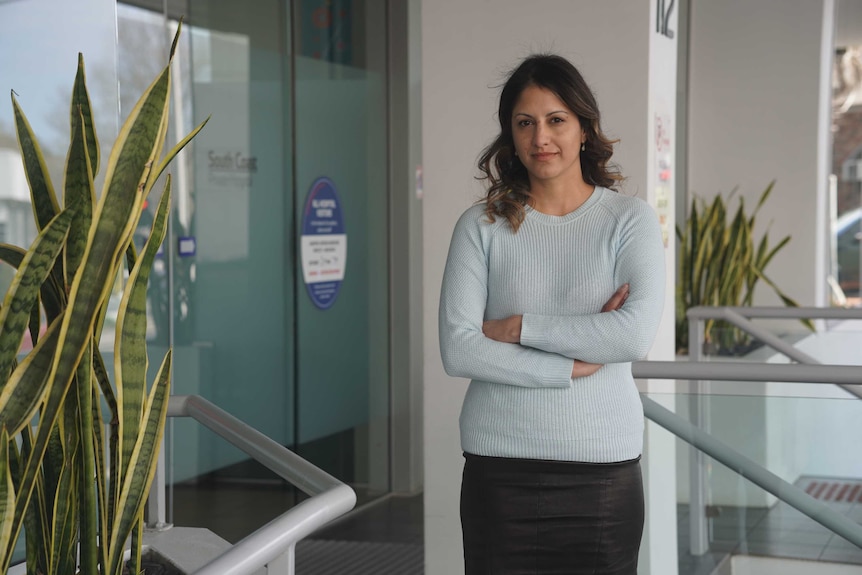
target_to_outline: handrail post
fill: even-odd
[[[151,486],[146,505],[146,525],[148,529],[163,530],[170,527],[166,519],[166,502],[165,489],[166,485],[165,464],[165,439],[163,435],[161,440],[159,450],[155,476]]]
[[[706,512],[706,492],[707,488],[706,457],[702,451],[690,445],[689,450],[690,456],[689,477],[690,481],[689,490],[690,505],[689,512],[690,521],[689,525],[690,553],[695,556],[700,556],[706,553],[709,548],[708,526]],[[709,430],[709,416],[705,396],[705,384],[702,380],[692,381],[692,392],[689,399],[690,411],[690,418],[693,425],[707,431]],[[689,318],[689,360],[693,362],[699,362],[701,358],[705,334],[704,320],[698,318]]]
[[[295,575],[295,544],[292,544],[284,553],[266,565],[266,575]]]

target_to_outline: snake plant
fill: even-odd
[[[798,306],[797,302],[784,293],[764,272],[773,257],[791,240],[789,235],[784,237],[774,246],[770,245],[768,231],[756,243],[754,230],[757,214],[773,190],[775,181],[771,181],[762,193],[752,213],[747,215],[743,198],[739,196],[737,209],[731,220],[725,199],[719,194],[715,196],[710,204],[698,196],[693,199],[684,230],[677,225],[676,233],[680,243],[676,300],[676,328],[677,350],[681,352],[689,348],[686,310],[696,306],[752,306],[754,289],[760,280],[770,287],[787,306]],[[708,319],[705,323],[705,343],[723,352],[731,353],[745,346],[749,341],[747,334],[722,322]]]
[[[61,207],[39,144],[14,94],[12,100],[17,137],[29,186],[38,236],[28,249],[0,244],[0,259],[18,269],[0,307],[0,573],[6,573],[21,529],[25,531],[27,572],[42,575],[96,574],[121,575],[126,541],[133,540],[131,573],[140,573],[140,536],[145,499],[152,482],[165,422],[170,387],[171,351],[167,352],[153,382],[147,383],[146,289],[152,263],[165,235],[171,195],[168,175],[148,240],[139,255],[131,242],[145,199],[170,161],[202,127],[203,123],[164,154],[170,98],[170,62],[143,94],[122,127],[105,166],[104,186],[96,201],[94,178],[100,169],[99,145],[85,80],[84,58],[80,55],[69,110],[71,136],[64,170]],[[113,382],[109,380],[98,343],[109,295],[123,265],[129,267],[115,329]],[[34,346],[23,358],[18,353],[27,329]],[[103,404],[108,415],[109,431],[103,429]],[[169,52],[173,59],[180,30]],[[48,328],[39,333],[43,318]]]

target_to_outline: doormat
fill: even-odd
[[[815,499],[826,502],[853,503],[862,502],[862,479],[823,478],[803,477],[796,482],[796,486],[800,487],[807,493]]]
[[[424,557],[423,546],[407,544],[370,542],[307,539],[299,542],[296,548],[296,573],[304,575],[424,575]]]

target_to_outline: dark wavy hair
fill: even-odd
[[[487,216],[493,223],[497,215],[506,218],[515,232],[523,221],[530,188],[528,172],[515,153],[512,131],[513,109],[523,91],[531,85],[552,91],[577,117],[586,135],[585,148],[580,154],[581,172],[587,184],[615,189],[623,179],[619,169],[609,161],[613,153],[613,145],[619,141],[610,139],[601,131],[599,110],[594,95],[578,70],[567,59],[551,54],[536,54],[524,59],[510,74],[501,91],[498,114],[500,133],[483,152],[477,164],[482,174],[478,179],[488,180],[489,186],[485,199]]]

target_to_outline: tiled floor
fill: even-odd
[[[361,506],[299,543],[296,550],[296,571],[308,575],[422,575],[424,570],[423,541],[424,518],[422,494],[407,496],[392,495],[378,498],[369,503],[364,493],[358,493]],[[294,505],[305,497],[281,481],[269,480],[247,483],[208,480],[174,487],[174,524],[192,527],[206,527],[229,542],[235,543]]]
[[[401,575],[422,575],[423,513],[422,494],[410,496],[388,496],[362,506],[312,536],[309,542],[297,549],[297,562],[316,563],[316,568],[305,567],[303,573],[348,575],[369,573]],[[735,553],[847,563],[862,565],[862,549],[841,538],[785,503],[780,502],[770,508],[719,507],[717,516],[710,520],[710,552],[697,558],[688,554],[689,509],[687,505],[678,505],[679,575],[711,575],[728,555]],[[236,541],[295,503],[296,494],[292,489],[277,485],[238,486],[222,485],[200,485],[192,489],[180,489],[176,493],[177,524],[206,526],[231,542]],[[828,505],[855,521],[862,523],[862,488],[853,501],[823,501]],[[372,571],[365,571],[358,557],[382,557],[393,559],[393,565],[386,570],[378,564]],[[339,556],[353,567],[346,570],[343,566],[325,567],[320,557],[332,560]]]
[[[678,506],[679,570],[680,575],[709,575],[729,553],[847,563],[862,565],[862,549],[837,535],[786,503],[780,501],[770,508],[718,507],[718,516],[710,519],[710,552],[700,557],[693,557],[688,553],[689,535],[689,512],[687,504]],[[843,498],[839,501],[834,498],[819,497],[828,506],[855,521],[862,524],[862,497]],[[799,487],[805,489],[813,478],[803,478],[796,482]],[[856,480],[837,481],[841,483],[849,483],[852,487]]]

